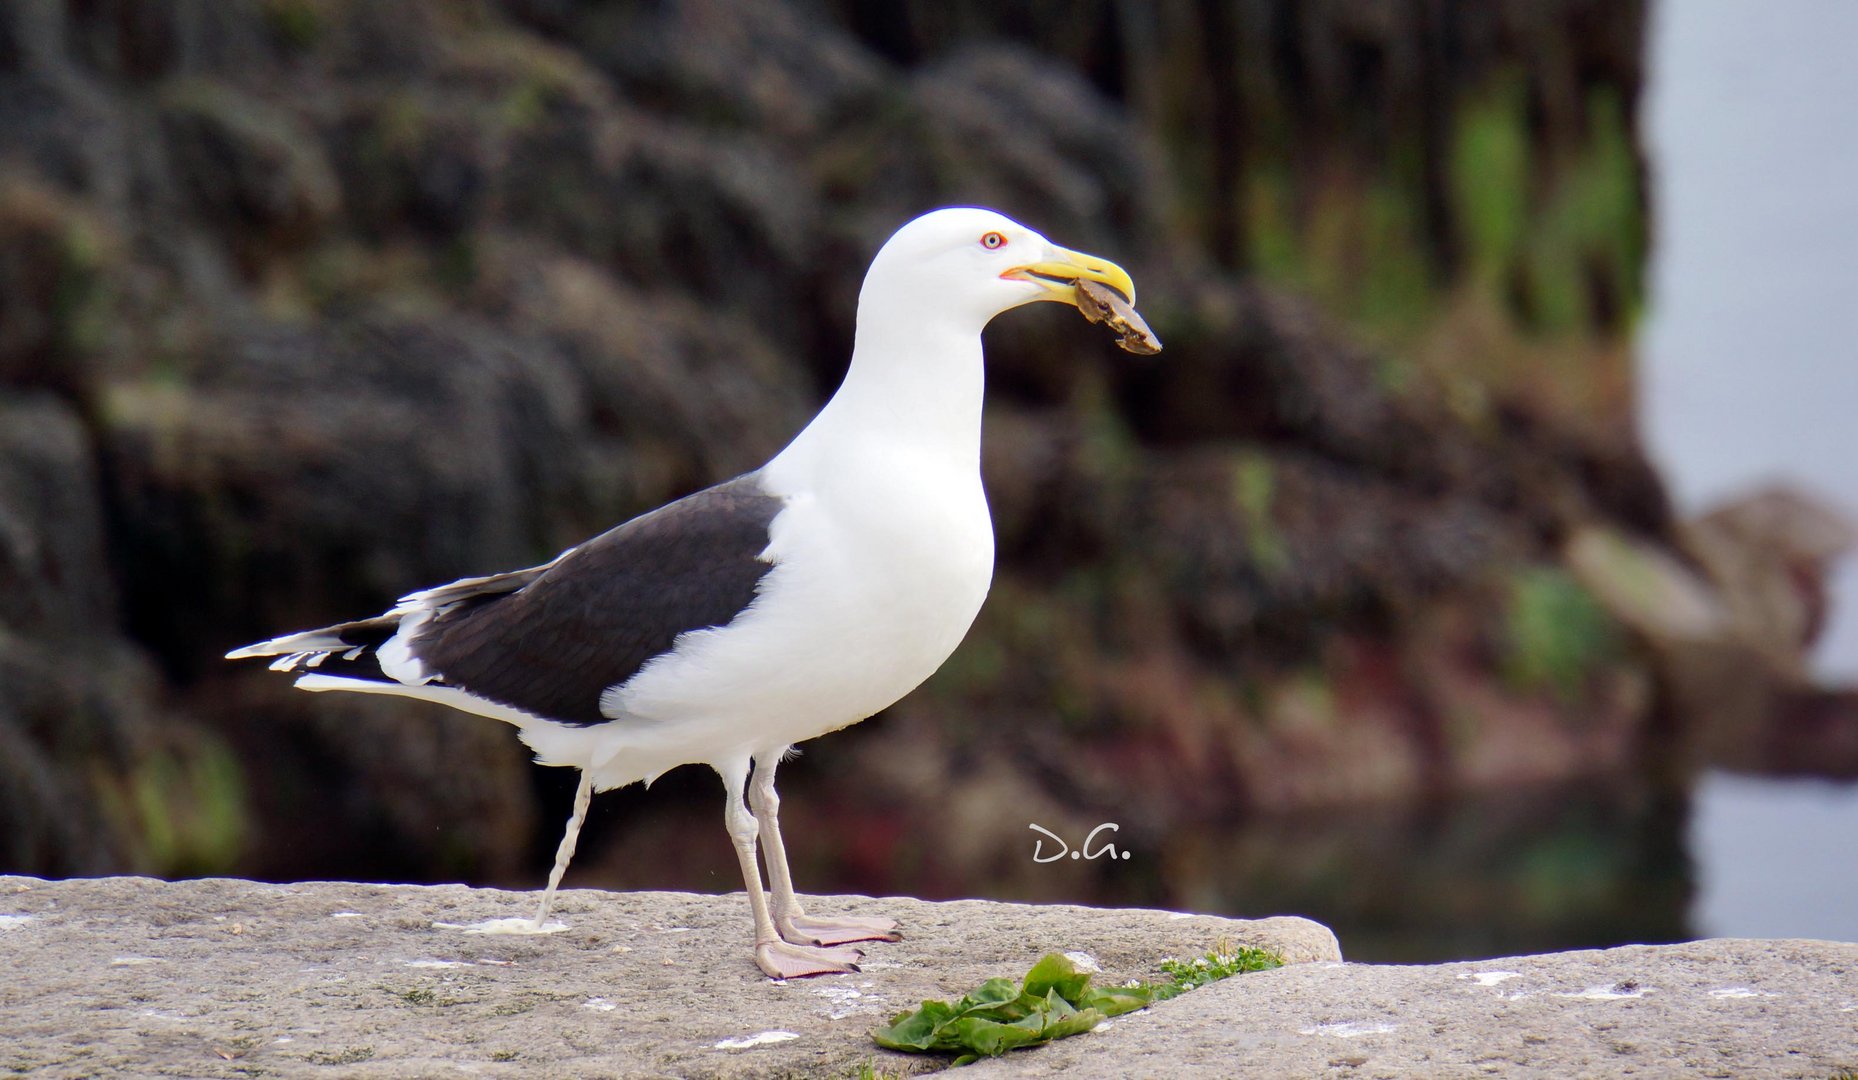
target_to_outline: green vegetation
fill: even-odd
[[[902,1052],[957,1052],[956,1065],[1088,1031],[1106,1018],[1142,1008],[1157,1000],[1153,986],[1092,988],[1089,973],[1078,971],[1072,961],[1059,954],[1047,954],[1027,974],[1019,987],[1009,978],[994,978],[953,1002],[926,999],[919,1010],[898,1014],[889,1026],[871,1032],[878,1045]]]
[[[1597,601],[1564,570],[1549,565],[1527,568],[1510,581],[1506,606],[1505,673],[1512,684],[1526,690],[1551,690],[1565,702],[1579,696],[1590,673],[1618,654],[1621,644],[1618,628]]]
[[[35,263],[41,268],[25,278],[13,278],[12,285],[32,295],[32,302],[44,306],[39,341],[60,358],[83,355],[102,349],[112,325],[112,296],[107,286],[120,254],[111,234],[85,206],[59,193],[18,176],[0,177],[0,249],[8,252],[16,268]]]
[[[1283,959],[1275,953],[1256,947],[1241,947],[1234,949],[1226,944],[1201,957],[1185,961],[1167,958],[1160,965],[1170,980],[1157,996],[1157,1000],[1164,1000],[1234,975],[1273,969],[1283,965]]]
[[[243,775],[238,761],[229,748],[217,740],[207,740],[185,752],[156,752],[138,762],[125,777],[98,777],[98,793],[107,815],[119,823],[120,832],[139,839],[139,863],[160,876],[179,877],[229,872],[244,847],[246,814]]]
[[[1526,116],[1525,87],[1519,77],[1503,78],[1459,107],[1448,165],[1450,190],[1472,275],[1487,287],[1501,288],[1506,272],[1525,243],[1529,213],[1528,199],[1532,166]]]
[[[1313,297],[1325,308],[1350,320],[1372,337],[1393,342],[1407,340],[1426,329],[1439,304],[1439,295],[1429,272],[1421,218],[1422,196],[1418,187],[1391,175],[1358,177],[1354,168],[1336,168],[1315,179],[1302,178],[1287,167],[1266,163],[1250,174],[1243,197],[1251,263],[1264,279]]]
[[[323,37],[326,30],[322,14],[311,0],[266,0],[261,9],[266,28],[280,44],[295,52],[309,52]]]
[[[74,212],[67,219],[57,266],[51,316],[56,331],[53,341],[62,352],[73,356],[96,352],[105,344],[112,312],[105,286],[108,259],[107,246],[102,230],[86,215]]]
[[[1312,299],[1382,355],[1380,377],[1390,394],[1415,386],[1413,371],[1430,371],[1462,398],[1517,395],[1551,409],[1616,408],[1627,340],[1642,305],[1646,241],[1643,182],[1627,100],[1616,86],[1601,84],[1556,105],[1556,123],[1544,127],[1542,93],[1523,63],[1510,63],[1457,90],[1436,139],[1401,125],[1356,139],[1311,141],[1307,129],[1266,97],[1246,103],[1256,114],[1232,189],[1205,196],[1230,200],[1238,221],[1236,262],[1264,281]]]
[[[1244,451],[1235,458],[1232,482],[1232,496],[1246,527],[1246,540],[1248,551],[1260,570],[1267,574],[1280,573],[1289,567],[1291,559],[1288,545],[1272,514],[1276,491],[1275,474],[1269,457],[1262,453]]]
[[[871,1032],[878,1045],[903,1052],[956,1053],[955,1066],[1088,1031],[1107,1018],[1140,1009],[1234,974],[1280,967],[1283,959],[1265,950],[1247,947],[1235,950],[1223,944],[1205,956],[1191,961],[1163,960],[1162,968],[1170,980],[1162,984],[1136,983],[1113,987],[1091,987],[1091,976],[1061,954],[1048,954],[1032,967],[1020,985],[1005,977],[991,979],[955,1001],[925,1000],[920,1009],[896,1015],[889,1026]]]
[[[1627,333],[1642,306],[1646,240],[1639,183],[1639,168],[1630,123],[1617,93],[1597,89],[1588,100],[1589,143],[1585,153],[1562,172],[1542,215],[1538,258],[1559,260],[1558,271],[1569,293],[1568,320],[1602,332]],[[1601,303],[1617,304],[1617,312],[1601,310]]]
[[[334,1052],[314,1052],[306,1056],[305,1060],[312,1064],[327,1065],[343,1065],[354,1064],[372,1059],[376,1050],[371,1046],[362,1046]]]

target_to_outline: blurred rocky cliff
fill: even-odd
[[[1785,696],[1804,621],[1784,614],[1761,642],[1737,639],[1718,566],[1746,563],[1729,527],[1717,561],[1699,557],[1634,442],[1628,333],[1639,304],[1647,219],[1635,130],[1644,12],[1641,4],[1527,0],[1471,5],[1247,1],[995,4],[726,0],[577,4],[562,0],[13,0],[0,7],[0,740],[0,869],[55,874],[109,871],[531,881],[572,779],[537,773],[498,724],[410,704],[293,693],[284,678],[219,661],[228,646],[381,608],[414,587],[537,562],[626,516],[759,463],[796,431],[841,375],[866,258],[901,221],[939,204],[984,203],[1131,268],[1166,354],[1137,361],[1055,306],[1015,314],[992,329],[985,466],[1001,545],[997,586],[976,630],[942,675],[880,720],[818,744],[788,780],[809,889],[1020,892],[1026,820],[1086,828],[1110,814],[1160,852],[1184,826],[1275,810],[1417,799],[1634,768],[1709,696],[1672,656]],[[646,816],[592,838],[581,882],[705,887],[729,854],[715,830],[712,780],[668,776]],[[1688,622],[1647,590],[1705,612]]]

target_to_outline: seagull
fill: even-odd
[[[532,926],[540,933],[594,793],[652,780],[680,764],[708,764],[724,781],[726,828],[738,858],[754,923],[754,954],[760,969],[774,979],[856,971],[860,941],[901,940],[892,919],[809,917],[795,892],[780,828],[775,770],[797,744],[866,719],[904,697],[937,670],[965,637],[991,585],[995,542],[980,473],[983,384],[982,329],[998,314],[1039,300],[1078,304],[1079,286],[1133,304],[1131,276],[1110,261],[1064,249],[1002,214],[977,207],[929,212],[899,228],[874,257],[860,291],[853,353],[843,384],[806,428],[765,466],[627,521],[535,567],[458,581],[412,593],[381,615],[284,636],[233,650],[227,659],[269,657],[304,690],[384,694],[437,703],[512,724],[539,763],[581,770],[572,812]]]

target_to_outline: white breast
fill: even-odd
[[[768,557],[774,562],[754,605],[725,628],[685,634],[672,653],[652,663],[612,697],[616,712],[614,762],[651,763],[668,753],[678,757],[664,766],[774,750],[855,723],[891,705],[931,675],[956,648],[976,617],[992,579],[993,537],[984,495],[975,470],[945,467],[932,460],[898,460],[909,451],[889,447],[833,471],[830,480],[790,496],[788,507],[774,520]],[[776,492],[788,478],[771,468],[765,482]]]

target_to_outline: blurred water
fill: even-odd
[[[1807,937],[1858,942],[1858,859],[1853,858],[1853,840],[1858,837],[1858,786],[1813,780],[1752,778],[1712,772],[1696,787],[1688,831],[1688,846],[1695,855],[1696,893],[1690,918],[1697,933],[1709,936],[1760,937]]]
[[[1651,158],[1656,239],[1651,268],[1651,310],[1640,342],[1642,426],[1682,508],[1692,511],[1769,479],[1788,478],[1853,510],[1858,508],[1858,164],[1858,68],[1849,58],[1858,36],[1858,4],[1805,0],[1685,0],[1655,5],[1645,126]],[[1847,559],[1836,578],[1833,623],[1816,657],[1824,675],[1858,680],[1858,561]]]
[[[1373,962],[1428,962],[1689,939],[1694,876],[1685,848],[1688,795],[1626,777],[1517,790],[1433,803],[1365,806],[1224,822],[1140,821],[1124,816],[1114,841],[1130,858],[1037,862],[1036,836],[1021,821],[1006,823],[1011,840],[990,837],[978,852],[955,858],[944,830],[948,809],[847,802],[845,785],[803,763],[788,769],[783,815],[796,876],[806,891],[1166,908],[1250,917],[1298,913],[1335,929],[1349,959]],[[633,788],[596,799],[573,882],[578,886],[729,891],[740,887],[737,868],[714,811],[714,778],[690,768],[671,772],[654,787],[686,785],[702,799],[671,800]],[[1080,841],[1091,825],[1074,823],[1057,832]],[[510,884],[533,888],[534,876]]]

